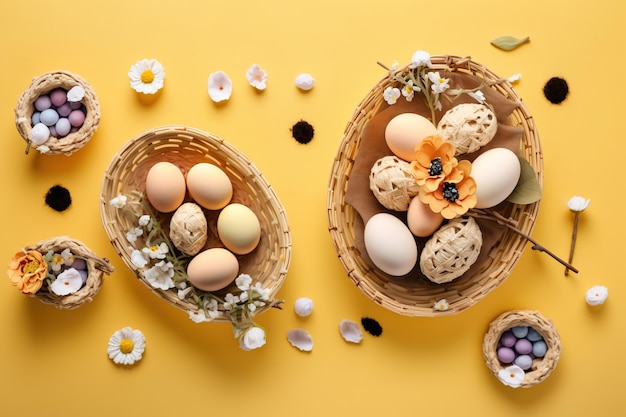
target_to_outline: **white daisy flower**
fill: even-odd
[[[110,200],[109,204],[118,209],[119,209],[125,206],[127,202],[127,198],[125,195],[119,194],[119,195]]]
[[[249,67],[246,73],[246,77],[250,85],[254,87],[258,90],[264,90],[267,86],[267,74],[258,64],[254,64]]]
[[[227,100],[231,97],[232,91],[232,83],[230,79],[226,73],[222,71],[217,71],[217,72],[210,74],[208,81],[208,93],[211,99],[215,102],[219,102]]]
[[[129,327],[126,327],[117,331],[110,337],[107,351],[109,358],[113,360],[116,364],[131,365],[137,361],[141,360],[146,345],[143,333],[139,330],[134,330]]]
[[[392,105],[396,103],[398,98],[402,95],[401,94],[400,89],[399,89],[395,87],[388,87],[384,90],[383,95],[383,97],[386,102],[390,105]]]
[[[152,287],[167,290],[176,286],[175,285],[172,279],[174,275],[173,264],[170,262],[160,261],[152,267],[146,271],[145,270],[144,276],[149,283],[150,283]]]
[[[162,242],[158,245],[152,245],[148,247],[145,247],[141,250],[146,254],[152,259],[164,259],[168,253],[169,249],[165,242]]]
[[[236,278],[235,282],[238,288],[242,291],[247,291],[250,287],[251,282],[252,284],[252,279],[248,274],[244,274],[242,273]]]
[[[162,88],[164,83],[165,73],[163,66],[156,59],[143,59],[134,64],[130,69],[128,73],[130,80],[130,84],[133,89],[139,93],[148,94],[154,94]]]
[[[434,309],[438,311],[445,311],[449,309],[449,304],[446,299],[441,299],[436,302],[434,306]]]

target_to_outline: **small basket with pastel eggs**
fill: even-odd
[[[331,171],[327,200],[329,231],[341,262],[349,277],[364,294],[383,307],[403,315],[433,317],[460,313],[482,299],[506,279],[518,261],[534,227],[540,204],[543,160],[539,139],[532,117],[510,83],[470,58],[447,55],[433,56],[418,50],[410,65],[400,68],[381,65],[388,71],[358,106],[346,128]]]
[[[561,344],[558,332],[553,322],[536,311],[530,310],[513,310],[502,313],[490,323],[483,340],[483,356],[489,369],[503,384],[515,388],[529,388],[545,380],[555,368],[559,360],[561,352]]]
[[[12,284],[18,288],[22,293],[35,297],[45,304],[52,305],[60,309],[75,309],[93,300],[100,290],[104,280],[104,276],[112,273],[115,269],[106,258],[100,258],[88,247],[82,242],[67,236],[58,236],[53,238],[42,240],[19,251],[10,259],[7,270],[8,276]]]
[[[27,144],[25,152],[29,153],[31,146],[44,154],[68,156],[85,146],[97,130],[100,119],[100,107],[98,98],[92,86],[82,77],[74,73],[64,70],[57,70],[40,75],[34,78],[20,96],[14,111],[16,128]]]
[[[280,302],[274,299],[285,279],[291,258],[291,237],[285,211],[273,189],[262,174],[248,158],[222,138],[191,127],[171,125],[155,128],[141,134],[126,143],[113,158],[104,176],[101,191],[101,216],[103,224],[112,244],[125,263],[146,286],[162,299],[187,313],[193,321],[233,322],[236,335],[246,331],[254,317],[273,307],[280,307]]]

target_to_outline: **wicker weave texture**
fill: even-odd
[[[60,309],[75,309],[92,300],[99,292],[103,283],[104,275],[112,273],[114,269],[105,258],[100,258],[81,241],[65,236],[60,236],[40,241],[24,249],[29,250],[35,250],[44,255],[50,250],[59,253],[68,248],[75,257],[82,258],[86,261],[88,272],[88,276],[85,285],[76,292],[68,295],[62,296],[57,295],[49,291],[40,290],[34,295],[45,304],[52,305]]]
[[[45,143],[50,149],[46,154],[60,154],[68,156],[80,149],[91,139],[98,127],[101,115],[99,101],[93,88],[87,81],[78,75],[63,69],[43,74],[34,78],[29,86],[22,93],[15,108],[15,122],[18,132],[27,143],[26,153],[28,153],[31,145],[30,138],[32,127],[31,119],[34,111],[34,102],[41,95],[49,93],[53,89],[61,87],[68,90],[75,86],[80,85],[85,91],[85,95],[82,101],[86,109],[85,121],[79,130],[59,139],[51,138]]]
[[[248,158],[224,140],[209,133],[186,126],[169,125],[155,128],[141,134],[128,142],[113,158],[103,177],[100,206],[103,225],[114,248],[126,264],[146,286],[165,301],[185,311],[195,310],[196,306],[189,301],[179,299],[177,289],[163,290],[153,288],[132,263],[125,233],[136,225],[127,217],[120,217],[117,209],[107,203],[120,193],[128,195],[132,191],[145,192],[145,180],[149,169],[157,162],[168,161],[178,166],[185,176],[192,166],[202,162],[214,164],[223,170],[232,182],[234,191],[231,203],[246,204],[257,216],[261,226],[261,240],[254,251],[246,255],[238,255],[241,273],[247,274],[270,290],[270,297],[274,297],[284,282],[291,260],[291,235],[285,210],[273,189],[262,174]],[[223,247],[217,236],[215,223],[216,213],[207,213],[209,234],[205,248]],[[228,292],[237,292],[233,284],[215,294],[223,297]],[[169,225],[171,215],[161,214],[161,225]],[[230,321],[228,315],[221,311],[215,321]],[[267,306],[254,311],[259,314],[267,310]],[[187,195],[186,201],[191,201]]]
[[[547,346],[547,353],[543,358],[534,360],[530,371],[526,371],[525,377],[521,384],[521,387],[527,388],[537,384],[546,379],[555,368],[559,360],[561,352],[561,344],[558,332],[552,321],[546,318],[536,311],[528,310],[512,310],[501,314],[491,322],[483,340],[483,355],[487,365],[493,374],[497,377],[500,370],[504,368],[498,359],[497,354],[497,348],[498,342],[504,332],[516,326],[529,326],[536,330],[543,338]]]
[[[389,79],[385,76],[370,91],[357,107],[346,127],[331,169],[327,195],[328,228],[339,258],[348,276],[361,291],[373,301],[390,310],[402,315],[431,317],[457,314],[472,306],[496,288],[507,278],[518,261],[527,241],[511,230],[505,231],[499,243],[493,246],[488,256],[490,260],[475,270],[471,276],[443,285],[436,285],[425,282],[396,282],[366,262],[356,246],[354,233],[355,209],[345,202],[345,195],[361,140],[361,134],[368,121],[376,115],[384,102],[383,91],[389,84]],[[536,172],[539,183],[543,184],[543,158],[539,139],[534,121],[523,102],[510,85],[483,65],[465,57],[444,55],[431,57],[434,70],[449,71],[472,75],[494,83],[491,88],[519,105],[508,118],[508,125],[524,128],[520,152]],[[529,236],[532,232],[539,209],[539,202],[525,205],[514,205],[509,217],[517,222],[517,228]],[[436,311],[432,308],[436,301],[444,298],[450,303],[447,311]],[[397,70],[406,72],[406,68]]]

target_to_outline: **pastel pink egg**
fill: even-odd
[[[74,110],[69,114],[68,118],[72,126],[77,127],[81,126],[84,123],[85,119],[85,114],[80,110]]]

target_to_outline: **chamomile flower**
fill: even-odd
[[[404,97],[405,97],[407,102],[411,102],[414,96],[415,90],[420,91],[419,87],[416,89],[414,85],[412,80],[409,80],[403,87],[401,92]]]
[[[167,290],[174,287],[175,285],[172,279],[174,275],[173,264],[170,262],[166,262],[164,260],[157,263],[149,269],[145,271],[144,276],[149,283],[150,283],[152,287],[164,290]]]
[[[431,68],[432,66],[431,58],[429,53],[421,50],[417,50],[413,55],[411,64],[409,64],[409,68],[413,69],[419,67],[426,67]]]
[[[432,71],[434,72],[428,72],[427,75],[428,78],[431,83],[431,89],[433,93],[438,94],[445,92],[449,87],[449,79],[441,77],[439,72]]]
[[[438,311],[445,311],[449,309],[449,304],[446,299],[441,299],[436,302],[434,306],[434,309]]]
[[[189,317],[193,322],[198,323],[207,322],[211,320],[206,316],[206,315],[202,309],[197,309],[199,310],[191,310],[187,313],[189,313]]]
[[[110,200],[109,204],[118,209],[122,208],[126,205],[127,201],[127,196],[121,194],[117,196]]]
[[[241,274],[236,278],[235,282],[238,288],[242,291],[246,291],[250,289],[250,285],[252,282],[252,278],[247,274]]]
[[[133,243],[137,240],[137,238],[143,234],[143,229],[140,228],[140,227],[136,227],[131,229],[126,233],[126,237],[128,241],[128,242]]]
[[[148,94],[154,94],[162,88],[164,84],[165,72],[163,67],[156,59],[143,59],[134,64],[129,70],[128,75],[130,79],[130,84],[133,89],[139,93]]]
[[[162,242],[158,245],[152,245],[148,247],[143,247],[142,252],[148,255],[152,259],[164,259],[168,253],[169,249],[165,242]]]
[[[142,359],[142,356],[146,346],[145,337],[140,330],[135,330],[129,327],[126,327],[115,332],[109,339],[107,351],[109,358],[117,364],[127,365],[131,365]]]
[[[131,261],[136,267],[141,268],[145,267],[147,265],[148,261],[147,256],[141,251],[137,249],[133,249],[131,253]]]

